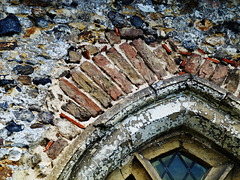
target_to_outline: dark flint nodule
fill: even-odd
[[[111,10],[108,14],[108,16],[114,26],[119,28],[124,27],[128,24],[125,18],[125,15],[112,11]]]
[[[38,18],[35,20],[36,26],[43,28],[47,28],[48,26],[48,21],[41,17],[39,18]]]
[[[141,28],[144,22],[141,17],[137,16],[132,16],[130,20],[130,21],[133,26],[137,28]]]
[[[14,67],[13,70],[14,71],[16,71],[18,75],[19,74],[24,75],[28,75],[33,73],[34,69],[32,66],[28,65],[22,66],[24,65],[18,65]]]
[[[182,44],[181,45],[187,49],[189,50],[193,50],[192,51],[196,49],[197,47],[195,42],[191,40],[186,40],[182,41]]]
[[[23,125],[19,125],[14,122],[11,122],[7,124],[5,128],[10,132],[11,135],[13,132],[19,132],[23,130],[24,129]]]
[[[0,79],[0,86],[3,86],[11,84],[12,86],[14,84],[14,80],[2,79]]]
[[[131,3],[135,0],[120,0],[118,1],[120,4],[127,5],[131,4]]]
[[[54,118],[53,114],[49,112],[44,112],[46,111],[42,112],[38,114],[39,120],[39,122],[46,124],[48,124],[52,123],[52,122]]]
[[[44,85],[48,83],[52,83],[51,79],[49,78],[34,78],[33,83],[37,85],[40,85],[38,84]]]
[[[9,14],[5,19],[0,20],[0,35],[11,35],[15,33],[20,33],[21,31],[21,26],[20,22],[17,17],[13,14]]]

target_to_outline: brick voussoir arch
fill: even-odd
[[[180,76],[160,81],[150,86],[127,97],[121,102],[113,106],[98,118],[93,124],[88,126],[83,133],[76,138],[60,155],[58,162],[47,179],[103,179],[127,157],[133,153],[138,149],[162,134],[172,129],[182,126],[189,128],[201,134],[212,141],[221,148],[229,153],[238,160],[240,160],[239,143],[239,131],[238,129],[240,113],[240,100],[225,90],[214,84],[197,76],[191,75]]]

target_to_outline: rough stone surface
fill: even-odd
[[[166,75],[166,71],[163,69],[162,65],[155,56],[152,52],[147,46],[144,42],[143,40],[139,39],[138,40],[134,40],[133,43],[134,46],[137,50],[140,55],[143,59],[144,61],[152,71],[156,73],[156,75],[160,78],[165,76]]]
[[[143,36],[143,31],[140,29],[127,28],[123,28],[121,29],[120,30],[120,34],[121,38],[128,39],[135,39],[139,38]]]
[[[59,139],[53,143],[50,147],[47,152],[48,156],[52,159],[56,159],[56,158],[61,152],[68,144],[66,140],[62,139]]]
[[[218,64],[213,75],[210,80],[217,84],[217,85],[221,85],[225,79],[229,71],[229,68],[226,66],[219,64]]]
[[[156,77],[155,79],[153,72],[147,67],[142,59],[133,48],[133,47],[126,42],[126,43],[121,44],[120,47],[125,53],[126,55],[133,65],[141,74],[148,83],[151,84],[155,81],[156,81]]]
[[[90,80],[89,80],[80,70],[74,69],[72,71],[71,69],[71,74],[74,81],[78,83],[78,85],[82,88],[87,92],[89,93],[95,98],[106,108],[111,105],[111,99],[107,94],[107,93],[103,91],[103,90],[98,87]]]
[[[65,79],[63,77],[60,81],[60,88],[70,97],[77,102],[80,106],[84,107],[90,112],[93,117],[97,116],[98,112],[101,111],[100,107],[99,107],[90,99],[85,95],[77,88],[72,84]]]
[[[132,92],[132,88],[133,88],[131,84],[121,72],[105,57],[101,54],[97,54],[93,59],[96,64],[105,72],[110,75],[113,80],[122,88],[124,92],[128,93]]]
[[[77,105],[72,101],[69,101],[61,107],[63,110],[69,113],[79,120],[80,121],[84,121],[88,120],[91,116],[91,114],[83,107],[81,107]]]
[[[197,74],[197,73],[199,70],[201,64],[203,60],[204,59],[200,58],[202,57],[196,54],[193,54],[189,61],[188,62],[185,67],[185,71],[186,71],[192,74]]]
[[[225,87],[228,91],[232,93],[236,92],[237,89],[239,84],[240,78],[240,71],[237,69],[233,69],[235,70],[230,70],[227,77],[225,82],[224,83]]]
[[[107,78],[103,75],[103,73],[96,68],[93,64],[88,62],[85,62],[81,65],[81,69],[87,73],[102,89],[106,92],[115,100],[117,100],[118,97],[122,95],[122,91]]]
[[[138,86],[144,83],[144,81],[141,77],[131,66],[127,61],[115,48],[112,48],[108,50],[106,54],[120,70],[122,70],[125,75],[129,78],[132,83]]]
[[[120,36],[119,36],[113,31],[109,31],[111,32],[107,32],[106,35],[107,39],[111,45],[118,44],[121,42]]]
[[[205,60],[205,61],[202,66],[199,72],[199,76],[206,79],[209,79],[212,75],[216,67],[216,63],[215,65],[212,61],[208,60]]]

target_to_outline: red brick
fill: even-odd
[[[196,54],[193,54],[190,59],[187,63],[185,67],[185,71],[192,74],[197,74],[197,73],[200,68],[200,66],[203,60],[201,56]]]
[[[202,66],[199,72],[199,76],[206,79],[209,79],[212,75],[216,67],[216,64],[212,61],[207,59]]]
[[[166,51],[167,50],[162,49],[164,48],[160,46],[158,48],[154,50],[154,53],[156,56],[161,62],[166,62],[167,64],[166,69],[172,74],[176,73],[177,71],[178,73],[178,68],[171,56],[168,55]]]
[[[128,81],[124,75],[118,71],[116,67],[105,57],[101,54],[97,54],[93,59],[98,66],[106,73],[121,87],[123,91],[127,93],[131,93],[133,88],[132,84]]]
[[[144,80],[142,78],[134,69],[120,53],[114,48],[110,48],[106,53],[107,55],[119,69],[123,71],[123,72],[129,79],[132,83],[138,86],[144,83]]]
[[[101,110],[101,108],[97,105],[89,98],[84,94],[76,87],[74,85],[64,78],[61,78],[59,83],[60,87],[65,93],[67,95],[75,101],[82,107],[86,108],[91,114],[92,116],[96,117]]]
[[[163,77],[167,75],[166,71],[162,66],[158,59],[148,47],[142,39],[136,39],[138,40],[134,40],[133,43],[134,46],[140,55],[143,59],[145,63],[158,77],[159,78]]]
[[[125,53],[125,54],[127,57],[131,62],[134,66],[144,78],[148,83],[149,84],[151,84],[157,80],[154,75],[154,74],[145,64],[141,57],[137,55],[137,53],[132,46],[126,42],[119,46]]]
[[[238,69],[232,69],[234,70],[230,70],[227,77],[226,81],[224,82],[225,88],[229,91],[227,92],[235,93],[238,87],[240,79],[240,70]]]
[[[89,75],[101,88],[105,91],[115,100],[120,96],[122,95],[122,91],[115,85],[106,77],[104,75],[101,71],[96,68],[92,63],[85,61],[85,62],[81,64],[81,69]]]
[[[65,140],[63,139],[59,139],[53,143],[49,148],[47,151],[48,158],[49,157],[52,159],[56,159],[57,157],[68,144],[69,143]]]
[[[71,74],[73,79],[78,85],[95,98],[106,108],[110,106],[111,104],[111,99],[109,95],[104,91],[100,88],[98,87],[80,71],[76,69],[72,69],[74,70],[71,70]]]
[[[218,64],[216,68],[212,77],[211,76],[211,81],[212,81],[218,85],[221,85],[225,78],[226,78],[229,71],[229,68],[228,67],[224,65]]]
[[[111,45],[117,44],[121,43],[120,35],[119,37],[114,31],[109,31],[111,32],[107,32],[106,35],[107,39]]]

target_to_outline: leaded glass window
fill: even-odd
[[[154,167],[157,171],[163,180],[200,180],[206,172],[207,171],[207,167],[205,167],[194,160],[191,159],[187,157],[180,152],[174,152],[172,154],[160,157],[156,159],[155,159],[151,162]]]

